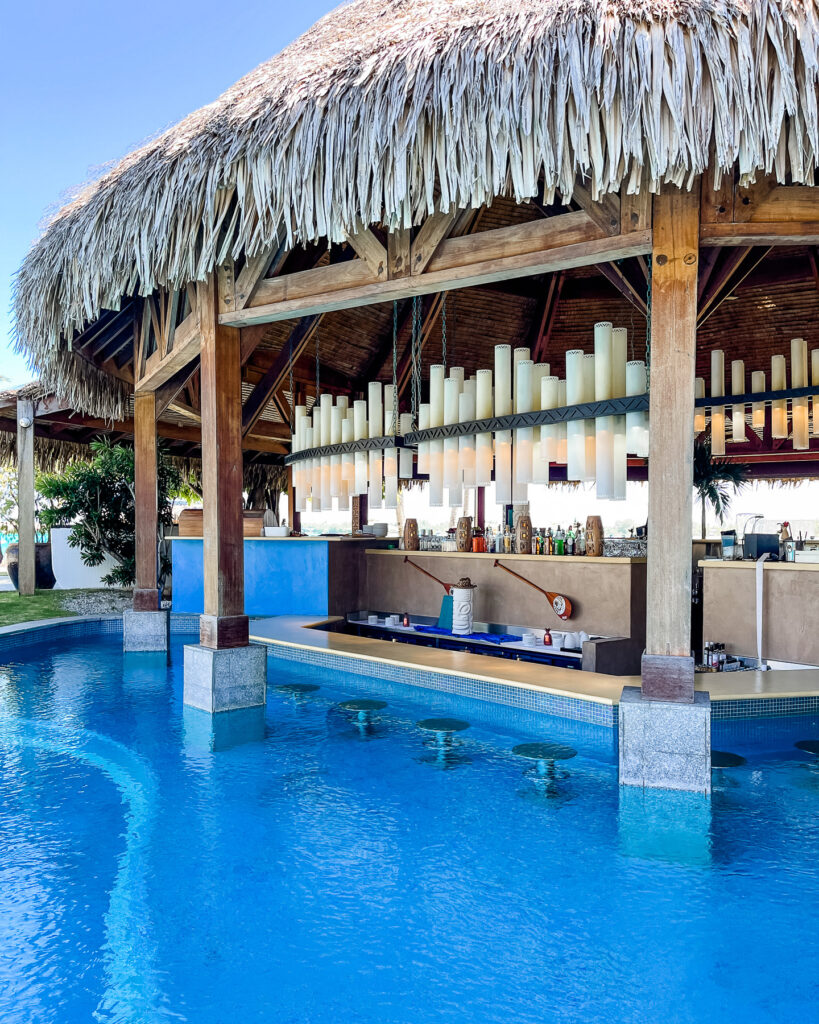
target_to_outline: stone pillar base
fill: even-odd
[[[212,713],[264,705],[266,701],[267,646],[253,644],[247,646],[216,649],[195,645],[184,645],[184,704]]]
[[[169,610],[139,611],[132,609],[126,609],[123,613],[123,649],[127,652],[146,652],[167,651],[169,647]]]
[[[708,794],[711,790],[710,721],[710,695],[704,692],[696,692],[693,704],[644,698],[638,687],[624,687],[619,706],[619,780],[621,785],[678,790]]]

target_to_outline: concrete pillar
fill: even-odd
[[[649,455],[649,488],[646,650],[642,660],[642,689],[626,688],[621,699],[619,719],[620,784],[710,792],[710,702],[708,694],[694,692],[694,661],[690,654],[692,506],[693,498],[693,431],[699,229],[699,186],[688,192],[669,187],[654,199],[651,277]]]
[[[17,403],[17,440],[18,486],[17,502],[18,508],[18,589],[19,595],[28,596],[33,595],[35,590],[35,500],[34,477],[34,406],[32,400],[20,399]]]

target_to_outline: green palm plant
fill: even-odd
[[[696,490],[701,503],[702,515],[702,539],[706,537],[706,513],[707,505],[711,505],[721,524],[729,508],[733,492],[740,490],[748,480],[748,466],[712,456],[710,439],[694,442],[693,469],[693,485]]]

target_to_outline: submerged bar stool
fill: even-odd
[[[526,774],[534,774],[535,785],[549,795],[556,795],[557,791],[556,782],[558,778],[555,761],[568,761],[577,755],[577,751],[568,745],[541,741],[521,744],[515,746],[511,752],[517,756],[536,763],[533,773],[530,769]]]
[[[379,699],[363,698],[357,698],[341,702],[338,706],[342,711],[354,714],[354,723],[362,736],[366,735],[374,725],[372,716],[373,712],[382,710],[388,706],[387,702]]]
[[[418,721],[416,724],[418,728],[433,735],[431,744],[436,752],[435,762],[438,766],[446,768],[454,767],[459,759],[453,755],[453,744],[454,733],[464,731],[470,727],[470,723],[454,718],[431,718]],[[468,761],[469,759],[460,759]]]

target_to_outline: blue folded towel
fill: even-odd
[[[496,634],[480,632],[466,635],[458,634],[457,639],[467,639],[484,641],[495,644],[518,642],[522,642],[522,636],[510,634]],[[452,630],[435,626],[419,625],[415,625],[413,630],[423,633],[427,633],[436,635],[453,636]]]

